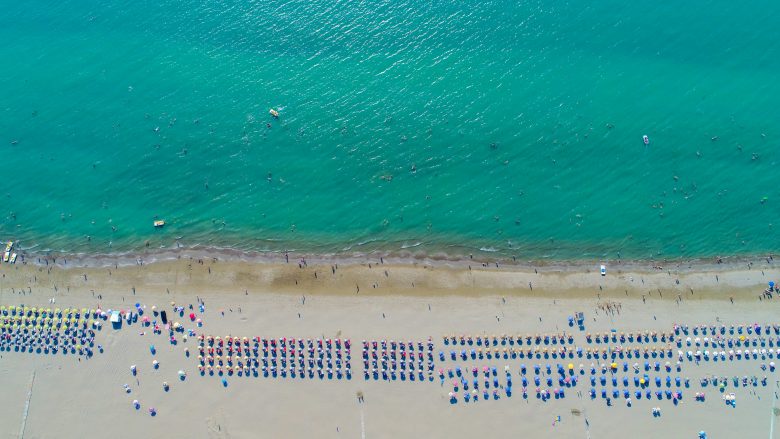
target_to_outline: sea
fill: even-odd
[[[723,0],[676,2],[605,0],[588,1],[252,0],[181,1],[35,0],[4,3],[0,17],[0,239],[13,239],[25,251],[105,254],[198,246],[272,252],[466,254],[553,260],[604,258],[693,258],[765,254],[779,249],[780,230],[780,1],[759,0],[746,4]],[[152,227],[155,219],[165,220],[165,228]]]

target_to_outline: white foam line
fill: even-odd
[[[21,439],[23,439],[26,425],[26,421],[28,416],[30,402],[31,398],[35,375],[35,371],[33,370],[30,384],[26,401],[23,416],[19,437]]]

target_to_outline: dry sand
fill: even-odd
[[[184,346],[195,352],[194,338],[175,347],[138,325],[100,331],[96,338],[106,352],[78,362],[76,357],[0,352],[0,437],[19,437],[24,422],[24,438],[71,437],[215,437],[322,438],[468,437],[587,438],[650,437],[691,438],[704,429],[712,437],[769,438],[777,375],[759,369],[760,360],[694,365],[686,362],[680,375],[692,378],[683,403],[676,407],[669,401],[638,400],[629,409],[620,398],[609,408],[601,398],[578,397],[591,386],[584,380],[561,400],[539,401],[532,392],[523,400],[515,374],[515,395],[497,400],[450,404],[447,394],[452,388],[438,381],[410,382],[364,381],[359,350],[360,339],[435,340],[435,351],[449,351],[440,338],[444,334],[507,334],[569,331],[566,316],[585,311],[587,331],[671,330],[673,324],[779,322],[778,299],[758,300],[768,280],[780,277],[771,260],[725,264],[679,264],[659,270],[651,264],[610,264],[607,277],[598,276],[598,264],[539,267],[469,261],[388,260],[360,260],[311,259],[300,269],[297,256],[288,262],[244,260],[236,258],[214,260],[196,252],[181,252],[172,259],[124,266],[109,259],[54,261],[0,266],[0,304],[49,306],[53,297],[58,307],[128,308],[137,301],[147,305],[189,304],[203,298],[207,307],[201,332],[218,335],[277,337],[340,337],[353,339],[353,380],[230,377],[225,389],[218,378],[198,375],[196,359],[183,356]],[[693,401],[700,377],[712,375],[769,375],[769,386],[733,390],[737,395],[737,408],[727,408],[716,391],[708,387],[706,403]],[[461,361],[460,366],[509,366],[516,372],[520,363],[556,363],[568,360],[487,360]],[[597,307],[606,302],[620,302],[621,314],[607,315]],[[175,376],[179,368],[188,371],[188,379],[181,383]],[[585,346],[583,333],[574,330],[577,345]],[[662,417],[651,417],[651,407],[661,406]],[[145,410],[152,405],[160,412],[154,419]],[[142,403],[140,412],[130,407],[133,398]],[[138,377],[130,375],[129,365],[138,364]],[[149,353],[149,343],[159,348],[155,358]],[[127,396],[121,387],[126,382],[134,391]],[[161,362],[160,370],[152,370],[153,357]],[[357,391],[365,394],[365,403],[357,403]],[[439,362],[435,368],[453,366],[452,361]],[[162,391],[163,380],[172,384],[169,392]],[[589,364],[593,360],[577,359],[572,362]],[[29,409],[23,422],[28,395]]]

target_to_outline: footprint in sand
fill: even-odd
[[[214,417],[210,417],[206,418],[207,430],[210,438],[230,438],[230,435],[227,430],[225,423],[225,419],[223,414],[220,410]]]

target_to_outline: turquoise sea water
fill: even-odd
[[[0,148],[4,172],[0,206],[0,237],[19,239],[26,248],[84,252],[131,251],[145,247],[200,244],[262,250],[357,251],[405,249],[457,253],[488,251],[528,258],[698,256],[773,251],[780,245],[780,134],[778,112],[780,101],[780,3],[708,1],[672,2],[597,0],[589,2],[523,1],[448,2],[295,0],[291,1],[34,1],[5,3],[0,19]],[[155,215],[169,222],[161,231],[151,227]],[[267,114],[271,106],[282,113],[277,121]]]

